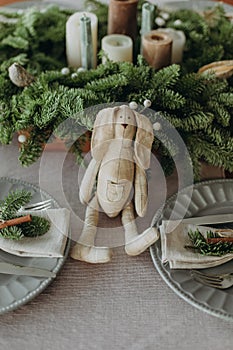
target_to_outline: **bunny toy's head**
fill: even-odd
[[[144,169],[148,169],[150,164],[150,153],[153,141],[154,140],[153,127],[149,119],[143,115],[131,109],[126,105],[122,105],[111,108],[106,108],[102,110],[97,114],[93,129],[91,147],[92,151],[92,155],[95,160],[101,160],[106,152],[111,141],[116,138],[121,138],[130,140],[134,139],[135,157],[140,166]]]

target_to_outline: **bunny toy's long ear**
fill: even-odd
[[[142,218],[146,213],[148,197],[147,180],[145,170],[149,168],[150,164],[151,149],[154,138],[153,127],[151,123],[148,118],[136,112],[135,111],[135,116],[137,124],[137,131],[134,145],[136,161],[135,182],[135,193],[134,197],[135,205],[135,209],[137,213]]]
[[[139,114],[140,113],[135,112],[135,116],[137,124],[137,130],[134,147],[135,149],[135,153],[136,159],[139,165],[140,166],[144,169],[148,169],[150,165],[150,163],[151,149],[154,138],[153,129],[153,127],[149,119],[143,115]]]
[[[93,158],[97,161],[103,160],[102,159],[106,152],[109,146],[109,144],[114,137],[114,132],[113,117],[117,107],[112,107],[114,108],[106,108],[102,110],[97,114],[92,134],[91,145],[91,150]]]

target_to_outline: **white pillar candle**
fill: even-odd
[[[179,30],[176,30],[172,28],[161,28],[160,27],[159,32],[163,32],[167,34],[171,37],[173,41],[172,46],[172,52],[171,63],[181,63],[182,61],[184,48],[186,40],[186,38],[184,32]]]
[[[122,61],[132,62],[133,58],[133,43],[132,39],[128,36],[119,34],[112,34],[105,36],[102,40],[101,47],[104,52],[105,52],[109,59],[115,62],[124,62]],[[101,63],[105,63],[106,59],[104,56]]]
[[[66,25],[66,54],[67,58],[68,66],[72,67],[77,68],[82,66],[81,56],[81,42],[80,23],[80,19],[85,16],[90,18],[91,22],[91,29],[93,49],[93,65],[95,69],[97,62],[97,32],[98,20],[96,15],[92,13],[86,12],[77,12],[72,15],[68,18]]]

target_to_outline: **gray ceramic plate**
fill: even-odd
[[[0,314],[13,310],[28,302],[42,292],[53,280],[53,278],[44,278],[25,276],[19,276],[4,274],[0,274]],[[56,273],[58,273],[67,257],[70,245],[70,239],[68,239],[65,250],[64,257],[60,258],[37,258],[21,257],[15,256],[0,250],[0,261],[3,261],[26,266],[32,266],[47,269]],[[59,208],[58,204],[49,194],[35,186],[20,180],[5,178],[0,178],[0,199],[3,199],[7,195],[9,191],[13,191],[17,189],[25,189],[31,191],[32,195],[31,203],[35,203],[45,199],[52,199],[52,208]]]
[[[161,253],[160,240],[150,248],[150,250],[153,262],[156,268],[164,280],[171,288],[178,295],[189,303],[202,310],[219,317],[233,321],[233,287],[225,290],[221,290],[205,286],[196,281],[191,277],[190,270],[179,270],[177,269],[171,270],[167,264],[163,264],[161,260]],[[194,185],[192,200],[188,209],[188,216],[200,216],[212,214],[231,213],[233,208],[233,179],[223,180],[215,180],[203,182]],[[152,224],[158,226],[162,219],[169,219],[173,208],[177,198],[177,193],[167,201],[163,209],[157,211],[153,219]],[[209,269],[204,269],[203,271],[211,271],[211,273],[226,272],[233,272],[233,260],[220,266]],[[187,202],[187,189],[179,193],[177,208],[183,208]]]

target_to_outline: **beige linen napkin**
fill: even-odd
[[[188,236],[188,231],[192,230],[193,231],[198,228],[203,235],[211,228],[189,224],[183,224],[179,222],[175,221],[163,221],[160,227],[161,244],[162,256],[162,262],[164,263],[168,262],[171,269],[172,268],[184,269],[203,268],[213,267],[219,265],[220,265],[232,259],[233,258],[233,254],[227,254],[223,256],[219,257],[215,256],[205,256],[184,247],[187,245],[192,245]]]
[[[20,256],[31,257],[61,257],[63,256],[66,243],[68,235],[69,224],[70,218],[70,212],[65,207],[60,209],[51,209],[40,211],[33,212],[27,211],[24,212],[25,215],[30,214],[41,217],[46,218],[50,221],[50,228],[48,232],[41,236],[35,237],[24,237],[18,241],[14,241],[3,238],[0,237],[0,249],[12,254]]]

